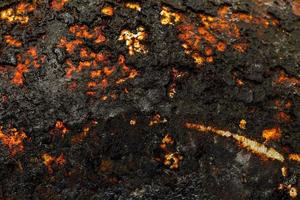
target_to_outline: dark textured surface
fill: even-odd
[[[283,71],[290,77],[300,80],[300,17],[294,14],[290,4],[283,1],[272,1],[268,4],[259,6],[255,2],[239,0],[219,1],[215,0],[203,1],[194,0],[180,1],[175,0],[141,1],[142,12],[124,8],[124,1],[71,0],[59,12],[50,8],[50,1],[39,1],[36,10],[29,14],[29,23],[25,25],[0,20],[0,64],[2,68],[0,82],[0,94],[3,98],[0,104],[0,120],[4,132],[11,126],[24,131],[29,139],[24,140],[24,150],[11,157],[8,147],[0,143],[0,199],[214,199],[290,199],[288,191],[276,189],[280,183],[289,184],[299,188],[299,178],[300,163],[287,160],[283,163],[261,158],[238,146],[232,141],[209,134],[202,134],[184,127],[185,121],[200,122],[238,133],[262,143],[261,132],[266,128],[280,126],[283,135],[278,141],[272,141],[268,144],[283,153],[300,153],[300,82],[280,84],[275,83],[279,73]],[[192,58],[186,55],[177,36],[178,32],[175,26],[162,26],[160,12],[163,5],[189,16],[193,23],[198,24],[196,13],[204,12],[213,16],[217,16],[217,9],[225,3],[235,10],[262,16],[268,12],[278,20],[280,25],[267,27],[239,22],[241,38],[249,43],[249,48],[243,55],[229,48],[224,52],[215,52],[214,62],[197,67]],[[62,37],[74,38],[68,31],[73,24],[85,24],[91,29],[100,25],[107,40],[98,46],[85,39],[86,48],[95,52],[105,52],[110,61],[110,65],[117,66],[119,54],[125,57],[127,66],[138,71],[138,76],[120,85],[110,85],[105,89],[98,89],[93,97],[86,95],[86,84],[89,80],[88,71],[84,71],[71,80],[66,77],[66,62],[69,58],[75,63],[80,62],[79,49],[72,55],[57,46]],[[12,83],[17,64],[17,54],[25,55],[28,47],[36,46],[39,55],[46,55],[45,61],[39,69],[30,68],[29,72],[23,74],[24,82],[21,86]],[[139,26],[143,26],[148,36],[143,42],[149,53],[129,55],[124,41],[117,41],[122,29],[135,30]],[[175,139],[171,150],[183,156],[178,169],[174,171],[155,158],[162,158],[164,153],[160,148],[161,139],[168,133]],[[64,155],[66,161],[64,165],[52,164],[52,174],[44,164],[41,156],[46,153],[55,156]],[[290,116],[290,121],[283,121],[275,117],[279,111],[274,104],[275,99],[284,104],[289,100],[293,105],[284,112]],[[186,74],[176,81],[176,93],[173,99],[168,96],[168,89],[172,83],[172,69],[176,69]],[[52,133],[57,120],[61,120],[69,130],[63,138]],[[75,143],[71,141],[74,136],[79,134],[94,120],[99,123],[90,126],[90,131],[82,141]],[[18,48],[6,46],[4,35],[11,35],[23,43],[22,47]],[[102,15],[100,9],[108,4],[116,9],[112,17]],[[152,117],[157,113],[168,122],[149,125]],[[247,119],[247,130],[241,130],[238,125],[241,119]],[[283,177],[280,170],[282,166],[287,166],[290,172],[287,177]],[[233,74],[244,81],[244,85],[240,86],[235,83]],[[109,98],[105,101],[100,100],[101,96],[115,94],[117,99]],[[9,1],[2,1],[0,7],[15,6]],[[79,87],[71,90],[69,86],[74,79]],[[116,81],[122,72],[117,72],[110,80]],[[130,119],[136,119],[136,125],[130,125]],[[105,168],[103,163],[109,163]],[[124,92],[125,87],[129,93]]]

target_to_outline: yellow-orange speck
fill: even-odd
[[[246,124],[247,124],[246,120],[242,119],[241,121],[240,119],[239,127],[242,129],[246,129]]]
[[[113,16],[114,14],[114,8],[110,6],[105,6],[107,7],[103,7],[101,10],[101,13],[104,15],[109,16]]]

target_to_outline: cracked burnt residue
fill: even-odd
[[[0,199],[180,199],[239,200],[262,199],[278,200],[299,198],[300,180],[300,18],[300,1],[266,0],[210,0],[206,1],[192,0],[148,0],[130,1],[108,0],[55,0],[45,1],[7,0],[0,3]]]

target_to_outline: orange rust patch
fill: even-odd
[[[77,83],[80,76],[85,86],[84,93],[91,97],[97,97],[101,96],[100,100],[105,100],[109,97],[114,100],[119,96],[116,94],[110,94],[106,95],[100,94],[116,86],[120,86],[130,79],[134,79],[138,74],[138,71],[127,66],[125,62],[125,58],[123,55],[119,55],[118,61],[115,65],[111,63],[109,58],[110,56],[109,52],[95,52],[87,46],[87,40],[96,44],[100,44],[106,41],[106,38],[102,31],[102,27],[89,28],[87,25],[80,25],[76,24],[69,28],[69,34],[75,39],[68,41],[66,37],[62,37],[58,45],[59,48],[64,48],[66,52],[74,57],[74,54],[79,54],[81,61],[74,59],[74,61],[70,58],[66,60],[66,78],[71,81],[73,91],[82,84]],[[137,35],[138,39],[141,39],[142,35]],[[139,47],[135,45],[135,49]]]
[[[282,122],[289,123],[292,121],[291,116],[282,111],[279,111],[275,116],[276,119]]]
[[[113,16],[114,14],[114,8],[111,6],[106,6],[101,9],[101,13],[107,16]]]
[[[66,37],[62,37],[64,38],[61,38],[59,43],[58,46],[58,47],[62,48],[66,48],[67,52],[70,54],[74,53],[74,51],[79,45],[83,44],[83,41],[79,39],[74,40],[69,42],[67,41]]]
[[[242,119],[241,121],[240,119],[239,127],[242,129],[246,129],[246,124],[247,124],[246,120]]]
[[[246,43],[237,43],[233,45],[233,48],[237,51],[241,53],[244,53],[248,48],[248,44]]]
[[[146,54],[148,51],[145,45],[142,44],[141,41],[145,40],[147,36],[147,34],[144,29],[143,27],[139,27],[136,29],[136,33],[132,33],[132,32],[126,29],[122,30],[120,35],[118,39],[120,41],[125,41],[127,46],[129,55],[134,55],[135,53],[139,53]]]
[[[283,70],[281,72],[280,70],[278,77],[276,81],[276,83],[281,84],[299,85],[300,85],[300,79],[294,78],[296,77],[292,77],[288,76]]]
[[[232,45],[233,49],[240,53],[244,53],[248,48],[248,44],[239,41],[241,34],[237,22],[241,22],[263,26],[265,28],[278,25],[278,21],[268,16],[271,19],[267,19],[260,17],[256,17],[249,14],[237,12],[233,12],[229,6],[223,6],[218,11],[218,16],[216,17],[204,14],[198,14],[198,17],[201,23],[198,28],[192,20],[181,13],[172,11],[166,7],[162,7],[161,16],[161,24],[166,25],[175,25],[180,32],[177,37],[183,42],[182,46],[186,54],[191,56],[196,64],[201,65],[206,63],[210,63],[214,61],[213,53],[209,53],[205,50],[202,53],[202,49],[213,48],[219,52],[224,52],[227,48],[228,45]],[[221,34],[226,37],[224,41],[220,41],[217,36]],[[238,42],[232,44],[228,44],[231,39],[237,40]]]
[[[164,157],[163,163],[171,169],[175,169],[174,170],[179,168],[180,162],[183,158],[178,152],[172,152],[168,150],[168,145],[170,145],[174,144],[174,140],[173,138],[170,134],[166,134],[162,140],[160,147],[164,153],[165,154]],[[160,160],[159,158],[158,160]]]
[[[25,54],[21,54],[17,55],[18,64],[17,64],[15,73],[13,79],[10,81],[14,84],[19,86],[24,84],[24,79],[23,74],[29,72],[32,67],[36,69],[40,68],[41,64],[43,64],[45,61],[45,55],[38,56],[37,49],[36,47],[29,47]]]
[[[157,114],[155,115],[150,119],[149,126],[152,126],[156,124],[165,123],[167,122],[167,119],[166,118],[162,118],[160,114]]]
[[[8,129],[8,131],[6,133],[2,131],[3,127],[1,125],[0,128],[0,139],[3,145],[5,145],[9,149],[11,156],[15,156],[16,154],[24,151],[24,147],[23,140],[28,138],[26,134],[22,131],[18,131],[18,130],[14,128]]]
[[[300,163],[300,154],[292,153],[294,154],[289,154],[288,157],[289,160],[292,160],[297,162]]]
[[[127,2],[126,4],[125,2],[125,7],[133,10],[140,11],[141,11],[141,7],[139,3],[131,2]]]
[[[59,156],[57,157],[49,155],[51,154],[46,153],[42,155],[42,159],[45,166],[47,167],[49,174],[52,174],[53,172],[52,165],[55,164],[59,166],[64,165],[66,162],[65,158],[63,154],[63,153]]]
[[[61,132],[61,136],[64,137],[69,131],[69,129],[67,129],[63,122],[64,121],[58,120],[55,122],[55,129]]]
[[[293,12],[294,14],[300,16],[300,0],[293,0],[292,2],[292,6]]]
[[[13,37],[9,35],[5,35],[7,36],[4,36],[5,42],[9,45],[7,46],[16,47],[20,47],[22,46],[22,42],[13,38]]]
[[[273,140],[278,140],[280,139],[282,135],[281,133],[281,129],[279,127],[276,127],[272,128],[263,130],[262,135],[262,136],[265,140],[265,142],[267,142]]]
[[[10,23],[19,23],[24,25],[28,23],[29,19],[29,18],[28,14],[32,12],[36,9],[36,5],[35,4],[31,4],[22,2],[18,4],[15,9],[11,8],[9,8],[0,12],[0,19],[5,20]]]
[[[88,135],[92,127],[93,127],[98,124],[98,122],[94,120],[93,121],[89,123],[83,127],[82,132],[76,135],[72,136],[71,140],[72,144],[74,144],[82,142]]]
[[[70,1],[68,0],[52,0],[51,4],[51,8],[58,11],[62,10],[65,5],[66,4]]]
[[[170,85],[168,87],[168,95],[170,98],[174,98],[174,97],[176,93],[176,84],[177,80],[178,80],[184,77],[189,73],[181,71],[180,71],[174,68],[173,67],[170,73],[172,81]]]

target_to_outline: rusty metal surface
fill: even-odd
[[[266,199],[278,200],[299,198],[300,140],[300,1],[228,0],[224,1],[170,0],[125,1],[117,0],[40,0],[36,1],[0,1],[0,195],[0,199],[185,199],[235,200]]]

